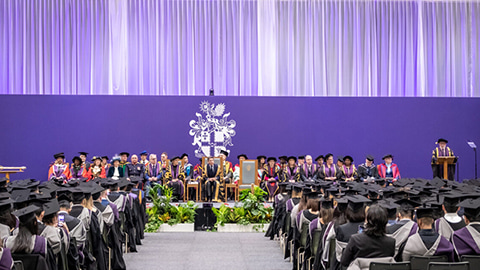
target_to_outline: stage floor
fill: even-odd
[[[267,269],[286,270],[292,268],[291,263],[283,259],[281,250],[277,241],[272,241],[265,237],[263,233],[228,233],[206,232],[196,232],[192,233],[146,233],[141,246],[137,246],[138,253],[131,253],[125,254],[126,265],[128,270],[165,269],[195,269],[222,270]]]

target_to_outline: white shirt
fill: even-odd
[[[114,173],[112,177],[112,179],[118,180],[120,175],[119,172],[118,167],[115,167],[114,169]]]
[[[462,218],[456,213],[446,213],[444,216],[444,217],[448,222],[453,223],[458,223],[462,221]]]

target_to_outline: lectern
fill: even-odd
[[[9,181],[10,179],[10,174],[14,173],[23,172],[26,168],[25,166],[21,167],[8,167],[0,166],[0,174],[5,174],[5,176]]]
[[[437,158],[437,163],[438,165],[442,165],[443,163],[443,177],[444,179],[448,179],[448,164],[454,164],[455,158],[456,157],[446,156],[442,156]]]

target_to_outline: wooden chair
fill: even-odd
[[[201,186],[199,182],[195,183],[188,183],[185,185],[186,191],[187,201],[190,197],[189,196],[189,188],[195,188],[196,192],[196,202],[200,201],[199,200],[199,190],[201,190]],[[185,202],[185,198],[184,196],[184,200]],[[185,192],[184,193],[185,195]]]
[[[254,190],[254,187],[259,185],[257,176],[258,166],[258,161],[256,160],[244,160],[240,162],[240,176],[238,182],[236,186],[236,201],[240,200],[239,199],[239,194],[241,190],[250,189],[253,194]]]

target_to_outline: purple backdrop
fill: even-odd
[[[155,153],[166,151],[172,156],[186,152],[193,158],[195,147],[192,143],[194,138],[189,135],[189,121],[197,119],[195,115],[201,102],[205,100],[215,104],[225,103],[229,118],[236,121],[230,160],[236,164],[236,154],[245,153],[251,158],[261,154],[269,156],[310,154],[314,156],[331,152],[337,155],[353,155],[356,164],[362,164],[365,154],[373,154],[378,164],[383,154],[392,153],[403,177],[431,177],[430,159],[437,137],[444,137],[450,140],[450,145],[456,154],[460,156],[460,179],[474,177],[473,152],[466,144],[467,138],[480,143],[480,99],[472,98],[355,98],[251,97],[183,97],[123,96],[0,96],[0,114],[2,118],[2,131],[0,135],[0,164],[4,166],[27,166],[27,170],[21,174],[14,175],[13,179],[27,178],[46,179],[49,164],[53,161],[53,153],[65,152],[69,163],[77,151],[85,151],[95,155],[111,155],[124,151],[135,153],[145,150]]]

